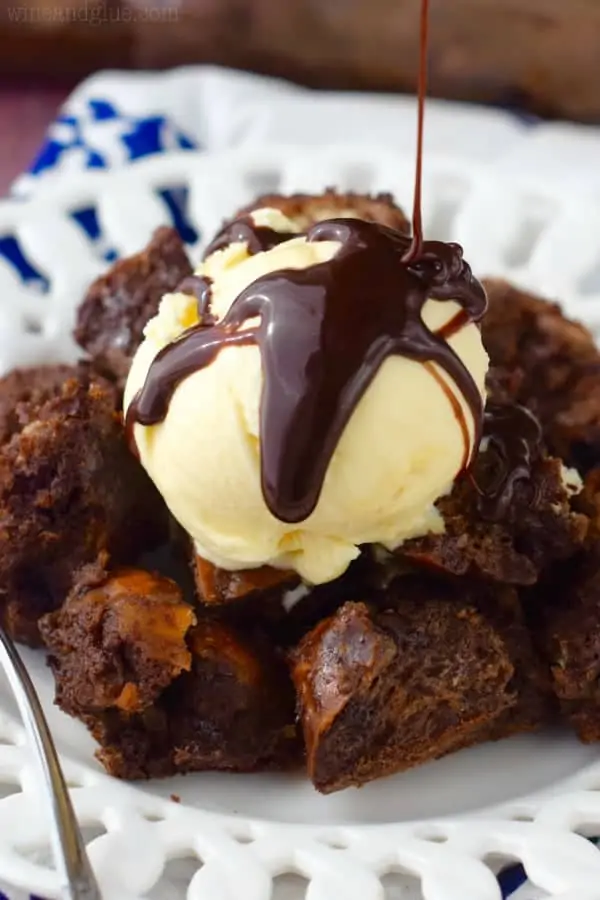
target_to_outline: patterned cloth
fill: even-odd
[[[31,176],[38,177],[52,171],[66,172],[87,169],[105,169],[149,155],[183,149],[197,149],[197,143],[181,131],[164,115],[151,115],[145,117],[130,115],[105,99],[90,98],[78,114],[61,114],[49,130],[48,137],[30,170]]]
[[[340,99],[331,94],[317,95],[268,79],[211,69],[190,68],[166,74],[101,73],[87,80],[75,91],[48,132],[47,138],[30,168],[13,186],[14,196],[25,198],[33,195],[41,184],[87,169],[111,169],[151,155],[269,141],[314,143],[350,140],[389,143],[410,148],[414,135],[414,112],[410,101],[402,98],[372,98],[349,94]],[[444,153],[470,154],[482,158],[517,139],[524,123],[505,113],[489,113],[489,142],[478,142],[452,123],[444,142]],[[498,877],[502,897],[512,900],[538,900],[542,895],[526,883],[526,877],[521,865],[504,870]],[[44,280],[22,256],[14,239],[0,239],[0,255],[12,261],[27,282]],[[185,198],[172,191],[163,194],[175,224],[187,241],[194,241],[193,229],[185,216]],[[93,241],[103,241],[93,209],[78,212],[77,220]],[[0,900],[26,900],[25,896],[4,886]],[[182,893],[175,887],[163,900],[173,900]],[[103,250],[107,261],[115,257],[108,246]],[[488,115],[485,111],[477,111],[478,121]],[[411,895],[402,891],[402,898],[412,900]],[[330,114],[339,106],[340,115]]]

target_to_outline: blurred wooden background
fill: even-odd
[[[413,90],[416,78],[419,0],[0,0],[0,75],[26,75],[49,79],[80,77],[101,67],[162,68],[182,63],[211,62],[280,75],[319,87]],[[600,0],[431,0],[431,90],[434,95],[494,103],[516,103],[541,114],[588,120],[600,120]]]
[[[7,145],[0,149],[0,190],[15,156],[23,161],[40,136],[39,123],[47,120],[59,100],[77,80],[100,68],[163,68],[180,64],[209,62],[278,75],[315,87],[413,91],[416,84],[419,0],[0,0],[0,89],[0,125],[5,143],[7,122],[12,122]],[[600,0],[431,0],[430,90],[433,95],[515,107],[542,115],[591,122],[600,122]]]

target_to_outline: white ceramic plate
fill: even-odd
[[[427,900],[498,900],[500,892],[494,873],[507,860],[522,862],[532,882],[552,897],[574,900],[600,897],[600,853],[579,834],[600,834],[600,756],[596,747],[584,747],[569,733],[544,733],[471,749],[399,776],[325,798],[300,777],[205,774],[131,786],[107,778],[93,758],[94,746],[84,729],[52,706],[53,684],[40,653],[25,653],[64,760],[76,808],[90,840],[90,852],[108,899],[163,898],[173,859],[187,859],[177,869],[180,886],[190,900],[260,900],[306,895],[311,900],[371,900],[404,896],[408,885]],[[261,190],[318,190],[329,184],[361,190],[391,190],[407,208],[411,203],[412,160],[372,149],[295,150],[291,147],[220,155],[177,154],[142,162],[116,174],[87,174],[42,188],[34,201],[0,203],[0,251],[13,237],[31,267],[25,283],[12,265],[0,258],[0,368],[76,357],[70,336],[75,308],[88,282],[105,267],[107,250],[128,253],[141,249],[153,228],[172,219],[157,191],[182,187],[188,189],[187,215],[199,234],[209,236],[225,215]],[[498,274],[562,299],[568,312],[600,328],[600,207],[581,194],[531,183],[484,165],[427,158],[425,213],[427,236],[461,241],[477,275]],[[0,804],[0,878],[49,897],[59,895],[58,878],[52,870],[43,804],[6,684],[0,683]],[[93,207],[99,233],[92,241],[71,214]]]

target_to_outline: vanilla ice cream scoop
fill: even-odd
[[[385,227],[366,222],[337,219],[317,224],[304,235],[278,211],[253,213],[254,227],[287,235],[285,240],[256,241],[251,231],[209,256],[196,273],[196,293],[166,295],[135,357],[126,387],[125,404],[140,458],[174,515],[193,538],[199,554],[227,570],[271,565],[295,570],[310,584],[337,578],[359,553],[359,544],[378,543],[392,550],[408,538],[445,528],[434,505],[468,462],[479,439],[488,360],[476,321],[485,310],[485,296],[456,245],[426,242],[417,262],[403,263],[410,239]]]

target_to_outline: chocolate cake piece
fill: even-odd
[[[191,564],[191,589],[201,615],[210,615],[223,623],[231,625],[242,633],[259,629],[274,647],[282,648],[286,646],[284,638],[287,632],[286,598],[297,590],[300,580],[294,572],[280,570],[267,566],[256,569],[230,571],[216,566],[197,555],[188,538],[185,544]]]
[[[600,741],[600,543],[559,575],[554,572],[553,581],[540,588],[534,620],[536,633],[541,636],[541,641],[551,672],[553,689],[560,703],[562,713],[575,729],[580,739],[585,742]]]
[[[182,280],[193,272],[182,241],[175,229],[160,226],[154,233],[147,247],[139,253],[118,261],[90,286],[78,310],[74,337],[77,342],[90,356],[97,369],[123,387],[134,355],[142,339],[144,326],[157,312],[161,298],[166,293],[175,291]]]
[[[294,711],[294,693],[287,666],[259,629],[240,628],[225,620],[200,616],[197,626],[190,633],[188,641],[192,654],[192,669],[190,675],[183,675],[166,693],[163,700],[165,710],[172,710],[171,733],[174,746],[172,765],[177,772],[217,769],[247,772],[294,767],[302,757]]]
[[[266,207],[279,209],[303,231],[316,222],[331,218],[344,217],[359,218],[384,225],[406,233],[410,230],[409,222],[401,208],[396,205],[391,194],[385,193],[373,195],[350,192],[339,192],[332,188],[327,188],[324,192],[317,194],[308,194],[300,193],[291,195],[273,194],[263,194],[236,213],[233,219],[242,217],[255,210]]]
[[[573,726],[582,740],[588,742],[600,740],[600,468],[588,474],[579,502],[581,506],[590,516],[590,527],[585,549],[566,565],[554,567],[536,589],[527,596],[532,630],[548,663],[552,677],[552,687],[560,703],[562,713]]]
[[[199,601],[209,606],[226,604],[242,600],[247,601],[257,598],[263,600],[267,594],[273,594],[273,588],[279,597],[287,590],[296,586],[300,580],[293,571],[277,569],[267,565],[259,568],[230,571],[217,566],[202,557],[191,546],[192,571]]]
[[[577,510],[588,518],[588,526],[586,538],[586,550],[592,550],[600,540],[600,467],[588,471],[583,480],[583,488],[573,500],[573,505]]]
[[[551,705],[542,667],[535,657],[514,589],[461,580],[454,583],[418,575],[396,579],[379,605],[348,602],[305,637],[294,654],[292,673],[298,695],[298,708],[305,739],[309,774],[318,790],[327,793],[395,773],[478,742],[538,727],[551,715]]]
[[[487,408],[482,449],[469,473],[458,478],[451,492],[436,503],[444,521],[445,531],[406,541],[394,552],[403,561],[444,572],[453,576],[484,577],[502,584],[533,585],[547,565],[573,556],[583,544],[589,525],[588,516],[575,508],[574,495],[580,486],[576,474],[565,470],[561,460],[547,455],[536,420],[525,408],[510,404],[490,403]]]
[[[115,388],[83,367],[68,369],[64,366],[19,371],[0,380],[0,418],[3,422],[3,439],[0,444],[0,614],[13,637],[34,645],[40,641],[36,624],[41,615],[62,604],[79,569],[105,551],[116,562],[129,562],[167,537],[168,515],[162,498],[126,446]]]
[[[539,418],[549,451],[583,473],[600,462],[600,354],[590,333],[584,326],[566,318],[558,305],[516,288],[504,281],[489,279],[484,282],[490,305],[482,323],[482,335],[493,366],[490,387],[494,395],[510,399],[526,406]]]
[[[28,416],[57,392],[68,379],[73,377],[73,367],[69,365],[43,365],[35,368],[19,368],[11,370],[0,382],[0,443],[4,443],[27,422]]]
[[[302,637],[323,619],[333,614],[344,602],[368,595],[380,574],[380,568],[366,549],[342,575],[332,581],[318,585],[304,584],[295,572],[280,570],[266,566],[256,569],[232,571],[220,569],[193,553],[194,586],[197,600],[202,610],[216,612],[221,621],[227,621],[244,630],[258,625],[274,645],[284,650],[296,645]]]
[[[109,574],[102,564],[93,564],[83,569],[76,585],[61,609],[46,616],[40,621],[40,632],[61,674],[57,682],[57,703],[64,710],[74,715],[86,710],[99,711],[114,708],[127,713],[140,712],[149,706],[176,677],[191,668],[191,654],[186,643],[186,635],[196,620],[193,608],[185,601],[177,584],[168,578],[139,569],[123,568]]]
[[[211,769],[246,771],[285,767],[298,759],[299,745],[294,719],[293,690],[285,664],[259,633],[237,630],[229,623],[200,614],[197,620],[175,583],[146,572],[128,570],[90,579],[77,586],[61,610],[45,618],[41,627],[48,646],[57,685],[57,704],[66,712],[83,720],[101,746],[97,755],[110,774],[129,780]]]
[[[289,649],[295,647],[307,633],[317,626],[322,620],[331,616],[345,603],[359,600],[366,601],[381,594],[382,574],[382,567],[371,552],[369,547],[365,547],[358,558],[353,561],[344,573],[332,581],[316,585],[307,585],[302,582],[286,591],[283,598],[284,614],[271,625],[270,633],[279,646]]]

